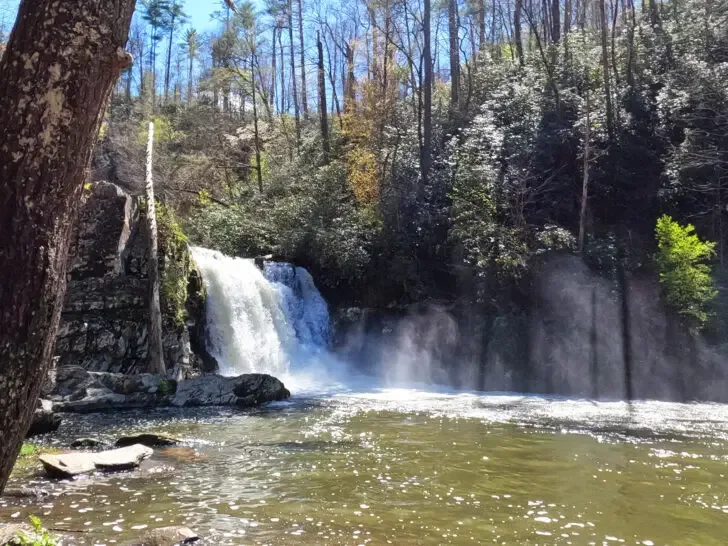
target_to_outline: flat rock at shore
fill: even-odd
[[[95,453],[70,453],[57,455],[53,454],[40,455],[39,459],[50,476],[55,477],[71,477],[82,474],[86,474],[96,471],[117,471],[126,470],[137,467],[145,459],[153,455],[153,450],[143,445],[137,444],[128,447]]]

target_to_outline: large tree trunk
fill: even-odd
[[[423,50],[424,66],[423,101],[423,142],[420,161],[421,175],[422,180],[418,188],[418,199],[421,200],[424,196],[424,186],[428,181],[431,160],[432,146],[432,85],[433,73],[431,49],[431,0],[424,0],[424,46]]]
[[[254,77],[257,60],[255,49],[252,49],[251,56],[251,68],[250,72],[251,76],[251,89],[253,112],[255,149],[256,161],[256,170],[259,192],[263,194],[262,164],[261,153],[261,147],[259,129],[256,90],[255,77]]]
[[[486,41],[486,27],[485,0],[479,0],[478,6],[479,28],[479,52],[483,53]],[[495,17],[495,14],[492,14],[492,17]]]
[[[303,21],[303,13],[302,0],[298,0],[298,18],[300,51],[301,89],[301,102],[304,116],[307,120],[309,111],[308,107],[307,90],[307,83],[305,63],[305,47]]]
[[[76,219],[78,202],[87,177],[93,148],[105,105],[121,70],[131,65],[131,56],[124,51],[135,0],[89,0],[79,3],[50,0],[22,0],[17,20],[0,65],[0,234],[0,329],[0,494],[4,488],[35,409],[41,385],[53,355],[56,334],[65,293],[67,252],[71,228]]]
[[[589,174],[590,150],[590,139],[591,107],[589,90],[587,86],[586,93],[586,113],[584,139],[583,176],[582,191],[580,207],[579,229],[578,238],[578,248],[579,254],[583,252],[585,242],[586,224],[586,218],[588,198]]]
[[[300,109],[299,108],[298,95],[296,79],[295,66],[294,40],[293,27],[293,1],[289,0],[288,5],[288,16],[290,59],[291,79],[295,121],[296,139],[296,147],[300,146],[301,136]]]
[[[271,84],[269,96],[269,104],[271,109],[274,109],[276,105],[275,102],[276,89],[277,69],[276,40],[276,36],[278,28],[277,22],[273,25],[272,32],[272,45]]]
[[[449,46],[450,68],[451,78],[450,117],[453,118],[460,108],[460,99],[459,95],[460,79],[459,37],[459,22],[457,0],[449,0],[448,5]]]
[[[522,17],[523,0],[515,0],[514,15],[514,36],[515,46],[520,65],[523,66],[525,61],[524,57],[522,37],[521,29],[522,23],[521,19]]]
[[[281,27],[281,30],[278,36],[280,53],[280,113],[282,114],[287,111],[286,104],[286,93],[285,70],[285,62],[283,42],[283,27]]]
[[[156,216],[156,203],[154,194],[153,175],[153,158],[154,122],[149,122],[148,135],[146,166],[146,216],[149,241],[148,274],[149,296],[149,324],[148,347],[148,372],[163,375],[166,371],[163,357],[162,334],[162,321],[160,301],[160,283],[158,253],[158,234]]]
[[[610,144],[614,142],[614,116],[612,104],[611,87],[610,67],[608,50],[607,33],[608,31],[607,22],[605,0],[599,0],[599,13],[601,28],[601,44],[602,54],[601,58],[603,71],[603,83],[605,96],[606,114],[607,130]]]
[[[187,100],[188,104],[192,104],[193,77],[194,57],[191,53],[189,56],[188,78],[187,87]]]
[[[552,0],[551,9],[551,41],[556,44],[560,39],[561,26],[560,15],[560,0]]]
[[[165,79],[164,100],[164,104],[168,104],[169,94],[170,80],[171,66],[172,48],[174,36],[174,29],[175,31],[174,23],[175,23],[173,14],[170,22],[167,54],[166,58]]]
[[[326,160],[328,160],[329,148],[328,119],[324,63],[323,48],[319,31],[317,34],[318,66],[318,82],[319,104],[320,126],[324,152]]]

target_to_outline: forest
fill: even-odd
[[[723,264],[728,171],[728,5],[714,0],[633,3],[627,0],[503,1],[410,1],[324,2],[308,0],[270,1],[264,5],[220,3],[214,32],[201,33],[188,26],[181,3],[148,0],[137,7],[127,45],[135,60],[115,86],[94,157],[94,176],[134,189],[143,181],[145,122],[152,115],[158,126],[155,172],[160,199],[177,213],[191,242],[243,257],[272,254],[309,268],[330,299],[369,306],[468,297],[500,313],[522,304],[523,286],[537,257],[550,249],[581,253],[593,269],[609,275],[620,262],[626,269],[670,273],[669,258],[657,260],[656,222],[664,214],[674,219],[679,243],[689,235],[680,226],[695,225],[697,253],[668,297],[693,327],[706,324],[715,284],[692,269]]]

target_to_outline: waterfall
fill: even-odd
[[[269,373],[279,377],[284,377],[295,371],[296,365],[305,364],[317,355],[326,352],[329,335],[329,317],[327,304],[316,288],[312,278],[305,269],[284,263],[266,263],[262,272],[251,259],[232,258],[210,249],[194,247],[192,251],[193,257],[202,274],[207,292],[206,312],[207,343],[209,352],[218,360],[221,374],[230,375],[253,372]]]

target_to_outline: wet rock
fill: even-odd
[[[125,436],[118,439],[115,444],[118,447],[124,447],[136,444],[144,445],[149,447],[172,446],[181,443],[181,440],[164,434],[156,433],[140,433],[140,434]]]
[[[30,437],[41,434],[52,432],[58,429],[62,421],[61,416],[54,413],[52,401],[47,400],[39,400],[39,407],[35,410],[32,423],[27,433],[26,437]]]
[[[48,454],[38,457],[47,472],[51,477],[67,478],[82,474],[86,474],[96,471],[118,471],[131,469],[137,467],[144,459],[148,458],[153,454],[153,450],[145,446],[138,444],[123,448],[95,453],[78,452],[56,455]]]
[[[70,443],[70,447],[76,449],[96,449],[109,447],[109,443],[105,441],[99,439],[91,438],[79,438]]]
[[[146,533],[140,542],[135,543],[134,546],[166,546],[183,545],[197,543],[201,538],[190,529],[186,527],[178,527],[165,527],[152,530]]]
[[[137,444],[128,447],[97,453],[93,458],[96,468],[103,471],[113,471],[126,470],[137,467],[143,460],[149,458],[153,454],[153,450],[145,445]]]
[[[39,459],[49,476],[59,478],[64,478],[71,477],[82,474],[87,474],[95,471],[96,467],[90,454],[80,453],[73,454],[51,455],[40,455]]]
[[[249,407],[269,402],[287,399],[291,394],[278,379],[266,374],[246,374],[236,377],[225,377],[213,374],[195,377],[179,382],[151,374],[128,375],[104,372],[90,372],[79,367],[64,367],[58,369],[56,390],[53,396],[53,410],[57,412],[73,412],[80,413],[170,406],[205,406],[226,405]]]
[[[105,372],[91,372],[77,366],[58,368],[53,410],[60,412],[86,413],[119,409],[143,408],[169,405],[169,397],[176,388],[176,382],[153,374],[144,374],[128,375]]]
[[[35,487],[22,487],[18,488],[8,488],[3,492],[2,496],[7,498],[40,500],[50,495],[50,492],[44,489]]]
[[[229,405],[243,407],[249,407],[272,401],[284,400],[290,397],[290,393],[285,387],[281,381],[267,374],[246,374],[236,377],[225,377],[215,374],[202,376],[178,383],[177,393],[171,400],[172,404],[179,407]]]

